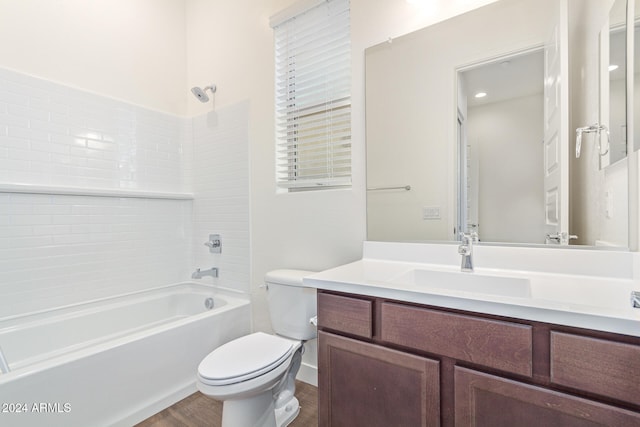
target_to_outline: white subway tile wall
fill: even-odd
[[[14,194],[0,193],[0,317],[53,307],[183,281],[188,277],[187,261],[190,251],[190,233],[191,201],[102,197]]]
[[[193,250],[195,266],[202,268],[219,267],[220,275],[217,284],[245,292],[250,293],[249,202],[249,170],[248,135],[249,103],[245,102],[224,109],[218,112],[211,112],[193,119],[193,185],[194,199],[193,206],[194,216],[193,223],[194,229]],[[211,254],[204,244],[210,233],[219,233],[222,238],[222,254]]]
[[[106,189],[132,189],[174,193],[200,191],[203,200],[183,200],[0,193],[0,317],[188,280],[193,266],[207,268],[217,263],[223,265],[220,284],[242,290],[248,289],[249,254],[248,247],[248,167],[246,114],[234,108],[220,114],[222,126],[219,131],[211,130],[203,118],[189,119],[153,111],[0,68],[0,184],[25,184]],[[245,164],[233,172],[244,185],[239,195],[225,185],[210,181],[226,177],[210,173],[212,164],[225,167],[227,159],[244,159]],[[194,262],[194,242],[203,243],[211,232],[226,235],[225,252],[217,257],[200,253]],[[237,206],[233,216],[223,214],[230,203]],[[210,149],[220,141],[228,154]],[[238,119],[229,121],[245,129],[226,126],[226,116]],[[243,197],[243,203],[226,201]]]
[[[186,119],[150,110],[0,68],[0,182],[104,188],[121,188],[173,192],[185,191],[187,185],[182,174],[185,160],[182,133]]]

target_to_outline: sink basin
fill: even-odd
[[[390,281],[395,284],[442,291],[460,291],[478,294],[497,295],[501,296],[526,298],[531,296],[530,281],[525,278],[502,276],[497,276],[474,273],[420,269],[412,269],[394,278]]]

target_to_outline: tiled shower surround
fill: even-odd
[[[195,267],[221,267],[221,276],[217,284],[249,292],[248,138],[247,133],[248,108],[244,105],[233,106],[195,118],[185,118],[154,111],[0,68],[0,317],[69,304],[95,298],[188,280]],[[74,195],[56,194],[26,194],[7,192],[15,183],[54,189],[74,189]],[[210,232],[223,235],[223,254],[209,254],[203,244]],[[89,190],[124,191],[110,196],[83,195],[79,188]],[[130,190],[146,192],[147,197],[131,197]],[[211,284],[211,277],[202,280]]]

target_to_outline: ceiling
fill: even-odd
[[[471,107],[536,94],[543,93],[543,48],[507,57],[503,57],[491,62],[479,65],[461,72],[461,76],[466,87],[468,107]],[[474,95],[479,92],[486,92],[487,96],[483,98],[475,98]]]

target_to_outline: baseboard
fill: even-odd
[[[298,375],[297,373],[296,379],[314,386],[317,387],[318,383],[317,376],[317,366],[310,365],[306,363],[302,363],[299,370]]]

